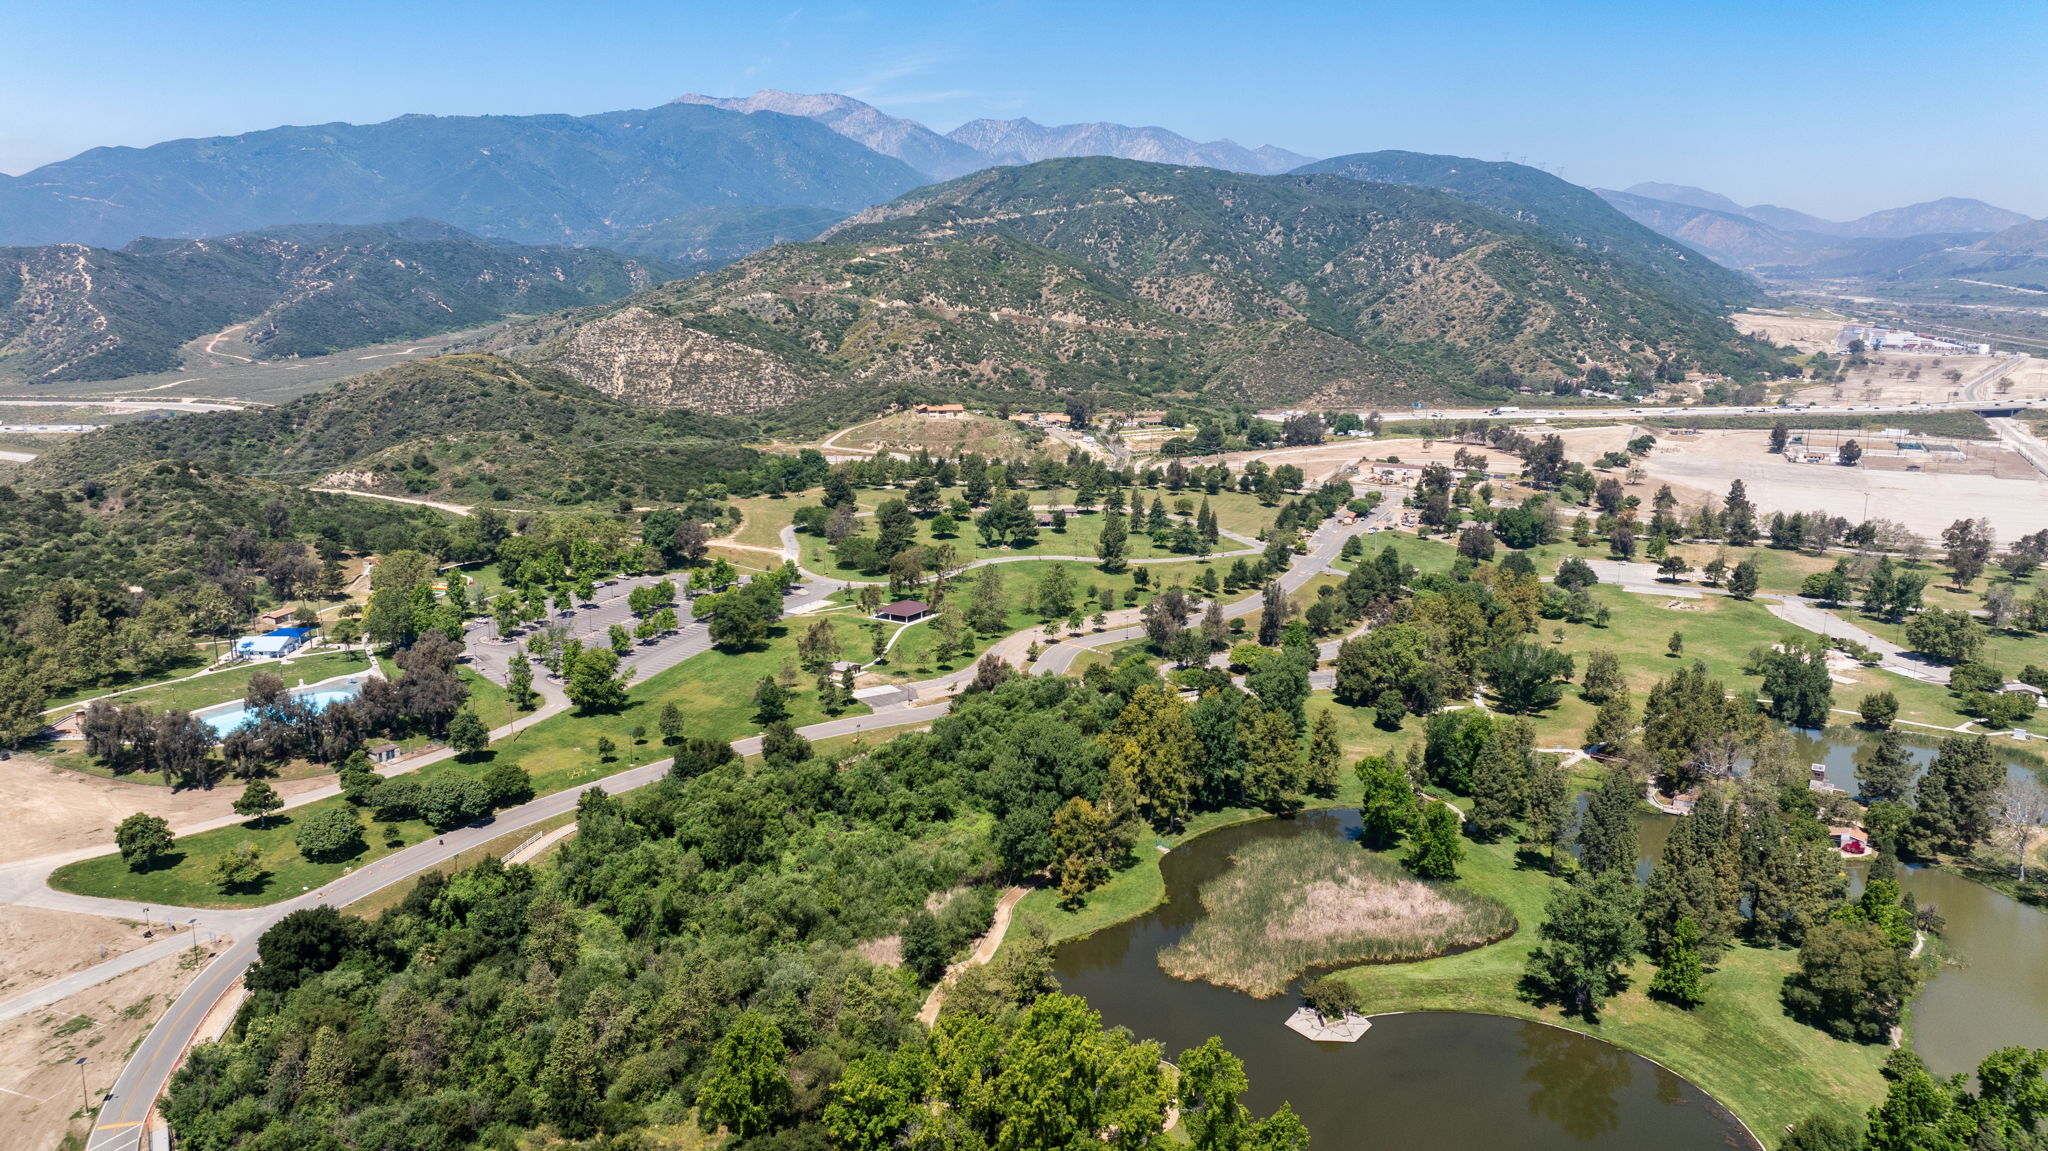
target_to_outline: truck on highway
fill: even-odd
[[[1504,415],[1518,413],[1521,409],[1517,406],[1500,406],[1491,409],[1489,414],[1494,415]]]

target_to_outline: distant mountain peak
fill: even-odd
[[[1162,163],[1201,166],[1254,174],[1278,174],[1311,162],[1311,158],[1268,145],[1252,150],[1226,138],[1202,143],[1158,126],[1133,127],[1107,122],[1099,122],[1046,126],[1021,116],[1013,119],[976,119],[961,125],[947,135],[1003,164],[1033,163],[1044,159],[1105,156]]]
[[[934,179],[947,179],[988,166],[988,160],[975,150],[942,136],[916,121],[891,116],[856,98],[834,93],[803,94],[765,88],[745,97],[716,97],[688,92],[669,103],[704,105],[739,113],[771,112],[813,119],[839,134],[896,159]]]

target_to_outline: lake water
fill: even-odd
[[[297,699],[307,704],[316,712],[340,700],[353,699],[360,689],[355,683],[340,686],[297,691],[290,693]],[[247,708],[237,706],[229,710],[200,714],[200,718],[222,736],[253,721],[253,716]]]
[[[1356,1044],[1314,1043],[1282,1026],[1299,1001],[1291,995],[1262,1000],[1212,985],[1171,979],[1158,968],[1156,953],[1180,939],[1200,914],[1198,887],[1227,868],[1230,854],[1255,839],[1305,834],[1348,835],[1356,831],[1356,812],[1322,812],[1222,829],[1186,843],[1161,860],[1169,902],[1145,915],[1058,948],[1055,967],[1064,990],[1085,996],[1107,1023],[1162,1042],[1168,1059],[1216,1034],[1245,1063],[1252,1085],[1245,1102],[1262,1115],[1289,1101],[1313,1134],[1317,1151],[1456,1151],[1634,1149],[1647,1147],[1683,1151],[1753,1146],[1739,1124],[1703,1091],[1645,1059],[1572,1032],[1502,1017],[1447,1013],[1420,1013],[1380,1017]]]
[[[1948,921],[1942,936],[1957,963],[1943,966],[1912,1005],[1909,1023],[1914,1048],[1937,1074],[1969,1072],[1992,1050],[2009,1045],[2048,1046],[2048,914],[1950,871],[1915,867],[1905,869],[1901,884],[1923,906],[1934,905]],[[1809,762],[1826,764],[1828,781],[1855,795],[1854,764],[1868,755],[1874,741],[1853,731],[1832,728],[1825,737],[1802,731],[1793,734]],[[1638,872],[1645,875],[1664,843],[1674,818],[1646,815],[1641,825],[1642,862]],[[2040,763],[2030,755],[2016,757],[2003,739],[1992,743],[2005,756],[2009,777],[2036,773]],[[1907,751],[1923,766],[1934,754],[1936,739],[1908,735]],[[1867,863],[1846,865],[1855,891],[1859,890]]]

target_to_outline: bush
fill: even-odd
[[[1327,975],[1310,982],[1302,991],[1305,1002],[1325,1020],[1338,1020],[1357,1012],[1362,1005],[1362,1001],[1356,989],[1346,982]]]
[[[420,802],[420,816],[438,833],[472,823],[489,815],[492,810],[490,794],[482,782],[466,776],[444,775],[432,780],[423,787]]]
[[[294,839],[303,857],[312,862],[337,862],[360,854],[365,848],[363,827],[356,812],[348,808],[329,808],[312,812],[297,819]]]
[[[480,779],[492,806],[497,810],[525,803],[534,798],[534,790],[529,773],[522,767],[512,763],[497,763],[484,772]]]
[[[417,779],[408,775],[383,780],[371,790],[367,801],[376,819],[385,822],[394,822],[418,818],[423,789]]]
[[[1896,696],[1891,691],[1882,691],[1868,694],[1863,697],[1859,708],[1862,721],[1867,726],[1874,728],[1885,728],[1890,726],[1898,714],[1899,706]]]

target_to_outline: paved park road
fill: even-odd
[[[293,900],[248,911],[200,913],[232,927],[234,938],[184,991],[136,1049],[108,1094],[85,1151],[111,1151],[138,1145],[154,1105],[207,1014],[256,959],[256,942],[267,928],[293,911],[323,905],[341,907],[449,861],[465,851],[575,809],[581,789],[569,789],[500,812],[491,820],[388,855]],[[900,704],[803,727],[799,732],[813,740],[868,731],[927,724],[949,711],[949,701],[940,699],[921,706]],[[1391,510],[1347,527],[1328,522],[1311,535],[1309,554],[1299,558],[1279,582],[1290,592],[1301,587],[1338,557],[1345,540],[1391,520]],[[1054,675],[1069,668],[1080,652],[1143,635],[1143,627],[1133,625],[1049,646],[1037,670]],[[645,676],[708,648],[701,623],[690,628],[684,642],[637,653]],[[614,795],[663,779],[673,760],[665,759],[592,782]],[[973,672],[968,669],[913,686],[912,696],[956,690]],[[786,607],[800,606],[828,595],[831,582],[814,578],[786,600]],[[486,641],[470,649],[487,670],[502,674],[503,648]],[[1258,612],[1261,598],[1255,593],[1226,608],[1229,617]],[[610,620],[601,614],[579,622],[579,629],[601,633]],[[759,753],[759,736],[733,743],[743,756]],[[602,604],[610,612],[623,612],[622,587]]]

